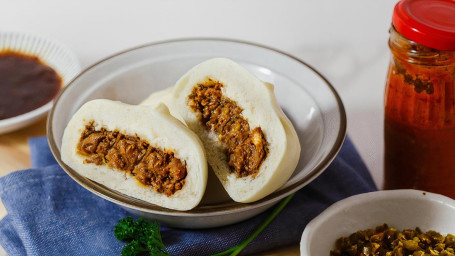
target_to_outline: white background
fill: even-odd
[[[397,0],[205,0],[164,0],[130,1],[98,0],[48,1],[0,0],[0,30],[33,32],[61,41],[74,50],[84,68],[109,55],[142,44],[170,39],[193,37],[217,37],[235,39],[262,44],[291,54],[301,59],[318,70],[331,82],[341,96],[346,108],[348,119],[348,133],[371,172],[378,187],[382,188],[383,120],[383,97],[385,80],[389,57],[387,42],[393,7]]]

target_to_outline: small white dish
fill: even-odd
[[[319,73],[301,61],[291,56],[269,48],[253,44],[236,41],[215,39],[188,39],[162,42],[146,45],[122,52],[101,61],[85,70],[68,85],[56,99],[48,119],[48,138],[51,149],[56,159],[66,172],[78,183],[94,193],[121,206],[135,214],[156,220],[171,226],[186,228],[207,228],[230,224],[244,220],[265,211],[280,200],[303,187],[325,170],[336,155],[344,141],[346,130],[346,117],[342,102],[335,90]],[[194,209],[183,212],[167,209],[129,197],[107,188],[80,175],[61,161],[60,152],[63,132],[72,115],[87,101],[99,98],[117,100],[130,104],[139,104],[153,92],[164,89],[174,84],[186,71],[203,61],[215,57],[225,57],[234,60],[264,81],[274,84],[278,102],[293,124],[298,134],[302,148],[300,160],[294,174],[283,187],[257,202],[245,204],[232,201],[214,176],[209,173],[209,180],[203,201]]]
[[[29,33],[11,32],[4,32],[0,31],[0,52],[6,50],[20,53],[26,55],[38,57],[41,61],[50,67],[53,68],[62,79],[62,88],[79,73],[80,67],[79,63],[74,53],[66,46],[60,42],[37,35]],[[53,101],[51,101],[46,104],[29,112],[10,118],[0,120],[0,134],[6,133],[26,126],[32,123],[47,114],[52,107]]]
[[[301,255],[312,256],[330,256],[330,250],[335,249],[335,243],[338,238],[348,236],[357,231],[376,227],[385,223],[399,230],[420,228],[423,232],[433,230],[445,235],[449,233],[455,234],[455,200],[441,195],[417,190],[390,190],[386,191],[380,191],[362,194],[350,197],[340,201],[332,205],[311,221],[306,227],[302,235],[300,246],[300,251]]]

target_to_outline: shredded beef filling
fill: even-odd
[[[268,149],[268,144],[260,127],[257,127],[251,130],[248,122],[241,114],[243,109],[239,107],[235,101],[223,96],[221,89],[224,85],[218,81],[208,79],[203,83],[197,84],[193,89],[191,94],[188,98],[188,105],[194,112],[199,113],[199,118],[206,128],[212,131],[218,135],[218,139],[225,144],[227,159],[231,172],[235,173],[237,177],[246,177],[250,175],[254,178],[258,173],[260,167],[267,155]]]
[[[131,136],[122,134],[117,131],[108,131],[102,127],[100,131],[96,131],[92,121],[86,127],[82,134],[77,148],[78,153],[86,157],[83,163],[93,163],[97,165],[107,164],[111,168],[131,173],[141,183],[146,186],[149,186],[159,193],[163,193],[167,196],[171,196],[184,186],[187,173],[186,163],[175,157],[173,152],[165,152],[150,145],[136,136]]]

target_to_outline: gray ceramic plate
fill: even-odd
[[[261,213],[288,195],[297,191],[323,172],[336,155],[342,145],[346,131],[346,117],[342,102],[334,89],[327,80],[309,66],[294,57],[270,48],[244,42],[214,39],[186,39],[149,44],[122,52],[105,59],[86,69],[67,86],[56,99],[48,120],[48,139],[52,152],[61,166],[76,182],[97,195],[113,202],[138,215],[156,220],[171,226],[187,228],[205,228],[226,225],[241,221]],[[228,198],[217,182],[216,178],[210,177],[205,198],[199,206],[189,211],[181,212],[167,209],[126,196],[83,177],[62,162],[60,156],[60,147],[64,130],[71,117],[81,105],[90,100],[100,98],[116,100],[131,104],[137,104],[153,92],[174,84],[185,72],[198,63],[213,57],[225,57],[236,61],[264,81],[273,83],[278,101],[296,129],[299,137],[302,149],[300,161],[292,177],[283,187],[266,197],[253,203],[244,204],[234,202]]]

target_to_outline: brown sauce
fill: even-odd
[[[198,84],[194,87],[191,94],[188,99],[188,105],[195,112],[200,114],[199,117],[202,123],[209,129],[217,134],[219,140],[225,144],[226,152],[229,166],[231,171],[235,173],[238,177],[246,177],[252,175],[253,179],[258,173],[261,165],[267,156],[268,146],[265,136],[260,127],[257,127],[251,130],[248,122],[241,114],[243,109],[239,107],[235,101],[223,96],[221,89],[224,85],[218,81],[208,79],[204,83]]]
[[[165,152],[150,145],[136,136],[125,135],[116,131],[108,131],[103,128],[97,132],[92,122],[86,126],[81,136],[78,146],[78,153],[87,157],[83,163],[93,163],[97,165],[101,165],[105,164],[111,168],[131,173],[143,185],[152,187],[155,191],[170,196],[184,187],[187,171],[186,164],[179,159],[175,157],[173,152]]]
[[[10,51],[2,51],[0,54],[0,120],[9,118],[23,114],[42,106],[51,101],[57,94],[61,87],[62,80],[58,74],[53,69],[46,65],[36,57]]]

